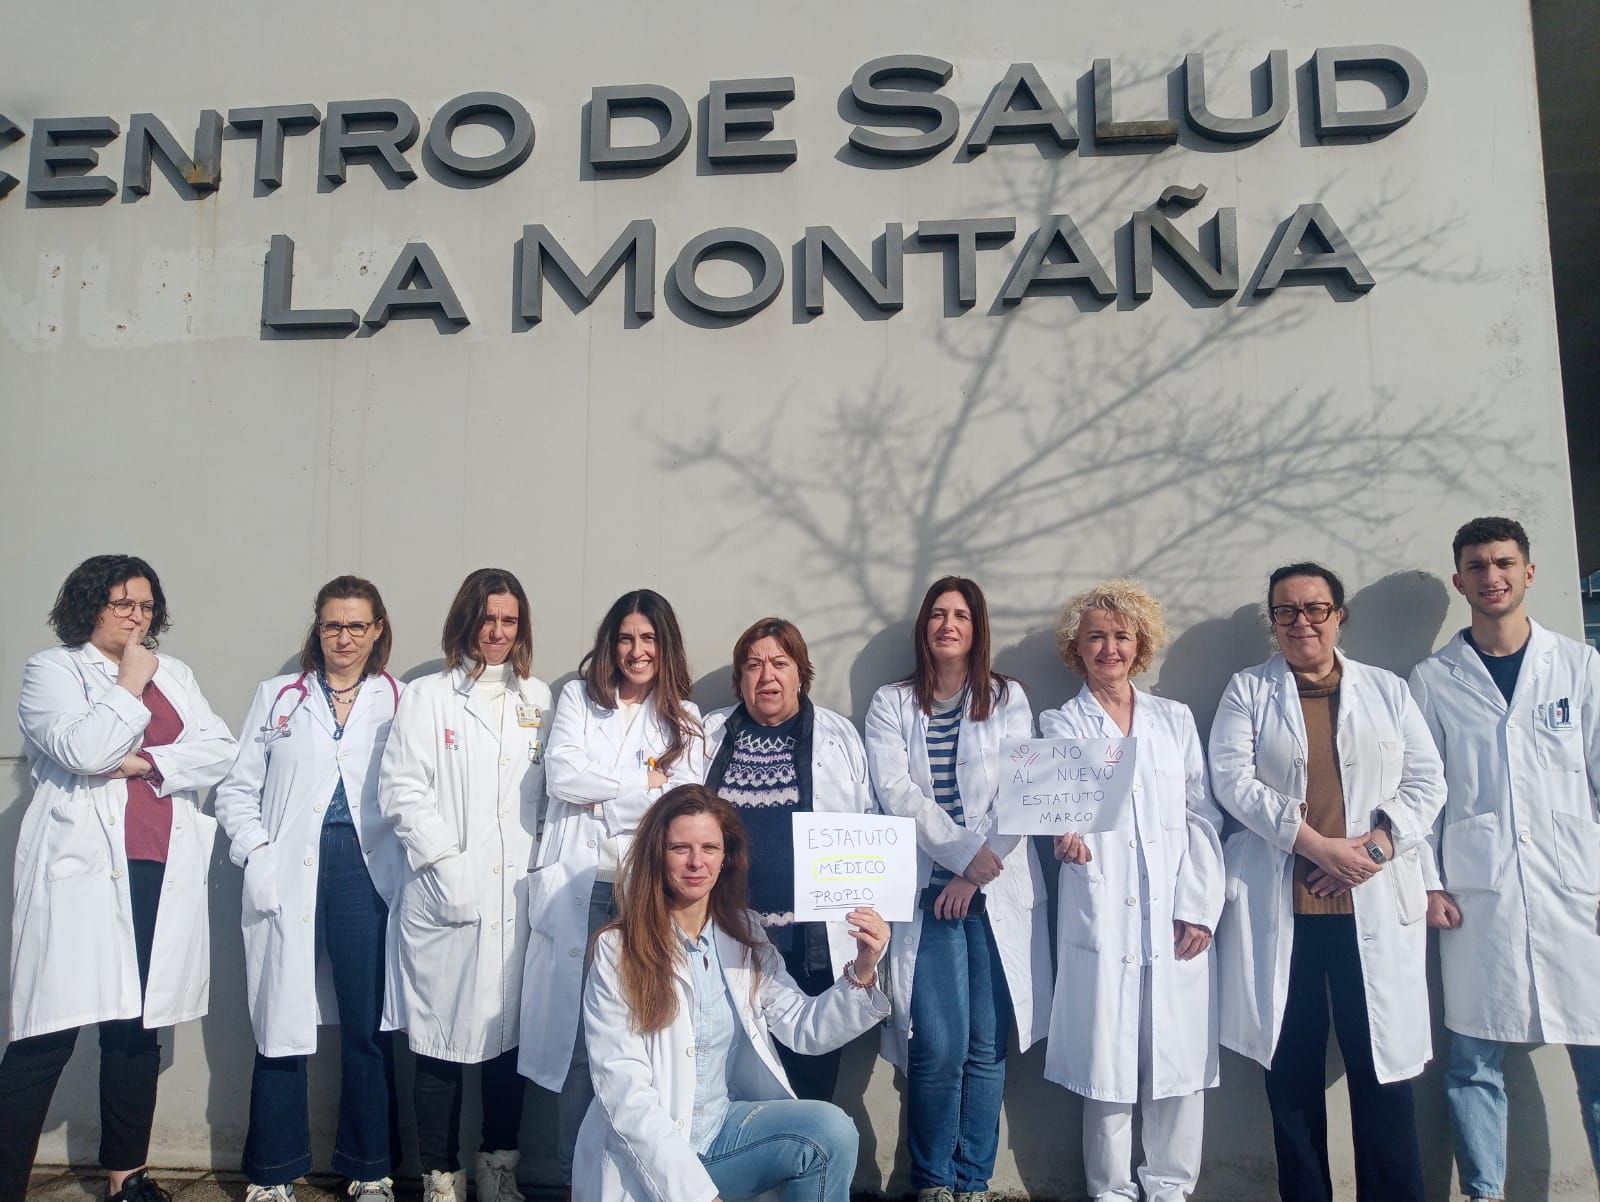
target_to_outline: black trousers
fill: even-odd
[[[118,1173],[145,1165],[156,1102],[160,1052],[157,1029],[144,1028],[141,1017],[98,1023],[100,1053],[99,1098],[101,1117],[100,1165]],[[54,1089],[73,1052],[80,1028],[70,1028],[12,1041],[0,1061],[0,1199],[23,1199]],[[147,984],[152,944],[165,864],[146,861],[129,861],[128,876],[141,992]]]
[[[463,1094],[463,1064],[420,1055],[415,1056],[414,1103],[417,1124],[419,1161],[422,1173],[459,1170],[459,1140]],[[518,1048],[512,1048],[479,1066],[482,1125],[481,1152],[518,1150],[526,1082],[517,1072]]]
[[[1424,1202],[1424,1186],[1410,1081],[1379,1084],[1375,1074],[1355,919],[1350,915],[1296,915],[1287,999],[1279,1041],[1266,1080],[1278,1165],[1279,1193],[1284,1202],[1333,1202],[1328,1154],[1324,1074],[1330,1012],[1346,1068],[1359,1202]]]
[[[798,925],[793,939],[783,954],[786,969],[807,996],[818,996],[836,982],[828,955],[824,923],[804,923]],[[779,1059],[799,1100],[831,1102],[836,1087],[842,1053],[842,1048],[818,1055],[803,1055],[778,1042]]]

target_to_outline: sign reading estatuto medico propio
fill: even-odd
[[[901,922],[913,919],[916,890],[916,839],[913,819],[881,815],[813,812],[793,814],[795,921],[838,921],[855,908],[870,906],[888,921]]]
[[[798,322],[824,312],[825,282],[844,286],[865,310],[889,317],[905,308],[904,257],[907,252],[944,254],[958,312],[977,305],[975,260],[1024,236],[992,312],[1003,313],[1027,297],[1080,289],[1099,306],[1120,297],[1136,303],[1153,295],[1157,259],[1194,283],[1192,304],[1251,303],[1289,282],[1324,283],[1344,300],[1372,289],[1376,279],[1326,206],[1307,197],[1262,246],[1240,247],[1238,209],[1225,204],[1190,234],[1177,221],[1207,195],[1205,182],[1190,177],[1155,188],[1129,214],[1126,256],[1093,247],[1068,212],[1037,214],[1033,231],[1020,230],[1016,215],[919,214],[908,231],[903,213],[884,221],[881,248],[854,247],[829,225],[807,225],[796,247]],[[484,188],[518,171],[535,153],[535,124],[526,105],[507,93],[484,90],[455,95],[434,113],[426,131],[412,106],[395,97],[201,110],[189,147],[155,113],[132,113],[126,131],[110,116],[35,116],[29,130],[0,112],[0,150],[26,138],[29,207],[97,205],[119,194],[119,180],[98,172],[99,149],[124,136],[120,191],[127,202],[151,193],[154,167],[186,201],[221,190],[223,145],[229,138],[255,141],[254,197],[284,186],[286,153],[315,156],[319,191],[342,187],[351,166],[372,170],[394,191],[416,183],[419,163],[435,183],[459,189]],[[575,309],[585,308],[620,274],[631,329],[654,316],[659,277],[687,309],[727,322],[751,316],[771,304],[785,286],[783,240],[743,226],[723,225],[691,236],[658,270],[655,220],[645,216],[626,223],[587,269],[546,223],[530,222],[505,243],[513,268],[512,328],[533,330],[543,318],[547,277]],[[846,119],[842,145],[820,148],[830,158],[855,167],[911,166],[931,160],[960,140],[955,161],[969,162],[1000,143],[1030,143],[1050,157],[1077,151],[1080,133],[1034,63],[1012,62],[962,135],[961,105],[945,91],[957,69],[950,61],[917,53],[874,57],[856,70],[841,101],[832,86],[818,93]],[[394,263],[374,292],[358,297],[294,296],[294,237],[280,231],[265,249],[261,337],[341,337],[403,317],[431,319],[443,333],[473,320],[433,246],[421,239],[390,250]],[[1263,65],[1264,98],[1243,115],[1219,115],[1208,97],[1204,52],[1184,55],[1182,99],[1160,117],[1117,116],[1113,60],[1097,57],[1092,68],[1092,103],[1079,111],[1090,147],[1122,154],[1155,154],[1179,142],[1181,128],[1212,148],[1242,151],[1283,126],[1296,96],[1288,50],[1274,49]],[[1411,120],[1427,96],[1427,76],[1419,59],[1396,45],[1318,47],[1305,63],[1315,141],[1336,143],[1381,137]],[[597,185],[665,170],[690,145],[696,121],[684,96],[659,84],[595,86],[583,107],[584,169]],[[813,152],[784,133],[780,110],[818,98],[798,90],[793,76],[709,80],[699,119],[699,159],[707,175],[785,171]],[[750,274],[750,287],[734,294],[709,292],[698,278],[703,261],[734,260]],[[1391,84],[1380,107],[1351,108],[1340,82],[1377,76]],[[461,150],[454,137],[462,125],[486,126],[497,148],[481,154]],[[651,142],[623,143],[613,127],[630,119],[656,128]],[[22,181],[0,168],[0,201]],[[358,299],[366,308],[312,306]]]
[[[1052,835],[1123,830],[1131,828],[1131,801],[1137,754],[1137,738],[1112,739],[1042,738],[1001,739],[1000,756],[1001,776],[996,808],[1000,832],[1012,835]]]

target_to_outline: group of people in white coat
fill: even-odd
[[[1374,1202],[1424,1197],[1410,1082],[1431,1057],[1424,930],[1439,928],[1450,1051],[1447,1081],[1463,1191],[1503,1199],[1507,1103],[1499,1068],[1507,1044],[1568,1043],[1593,1151],[1600,1126],[1600,810],[1600,656],[1528,620],[1529,543],[1517,523],[1496,517],[1467,524],[1455,538],[1455,579],[1473,623],[1405,681],[1338,651],[1346,600],[1338,576],[1313,562],[1284,566],[1268,580],[1267,610],[1278,653],[1229,682],[1204,749],[1191,711],[1134,685],[1167,638],[1160,604],[1134,581],[1107,581],[1069,599],[1056,626],[1058,650],[1084,687],[1036,722],[1042,737],[1137,739],[1127,829],[1056,836],[1059,883],[1053,971],[1041,861],[1033,841],[999,831],[1000,740],[1032,736],[1036,719],[1020,683],[991,669],[988,605],[974,581],[945,576],[927,590],[913,630],[913,672],[873,696],[862,738],[848,719],[813,703],[810,652],[793,623],[765,617],[739,636],[732,659],[735,706],[701,715],[674,610],[650,589],[619,597],[559,701],[533,673],[529,599],[511,573],[483,568],[466,578],[443,625],[444,670],[403,685],[385,671],[393,635],[378,589],[355,576],[333,579],[318,594],[298,669],[260,685],[236,743],[180,663],[152,652],[167,613],[156,572],[136,557],[95,556],[68,577],[51,618],[62,644],[28,661],[20,710],[36,789],[17,847],[10,1042],[0,1063],[0,1198],[22,1197],[52,1091],[82,1025],[99,1024],[103,1162],[113,1202],[165,1199],[146,1169],[161,1028],[205,1013],[209,980],[206,884],[214,825],[198,806],[209,787],[241,882],[247,993],[257,1049],[243,1162],[251,1202],[287,1202],[312,1163],[304,1074],[322,1024],[340,1023],[340,1100],[332,1166],[355,1196],[392,1197],[398,1140],[391,1031],[403,1031],[414,1057],[417,1148],[427,1202],[461,1202],[467,1191],[460,1144],[465,1065],[476,1065],[482,1120],[471,1168],[480,1202],[515,1202],[525,1080],[557,1093],[559,1165],[579,1202],[709,1202],[764,1194],[841,1202],[849,1196],[858,1136],[832,1100],[841,1045],[881,1023],[881,1051],[905,1074],[905,1147],[919,1202],[975,1202],[990,1196],[1009,1048],[1047,1039],[1044,1076],[1083,1098],[1083,1165],[1094,1198],[1177,1202],[1200,1176],[1205,1090],[1219,1083],[1219,1043],[1263,1064],[1283,1199],[1332,1202],[1323,1068],[1331,1017],[1349,1078],[1358,1198]],[[868,907],[829,924],[794,921],[791,815],[877,810],[914,820],[920,893],[913,921],[889,924]]]

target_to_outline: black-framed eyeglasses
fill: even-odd
[[[352,622],[348,623],[328,622],[318,623],[317,629],[321,637],[325,639],[337,639],[343,633],[348,633],[352,639],[360,640],[367,636],[375,627],[376,622]]]
[[[1277,626],[1286,628],[1293,626],[1299,616],[1303,615],[1310,624],[1319,626],[1327,622],[1337,609],[1333,604],[1325,602],[1314,602],[1303,606],[1289,605],[1275,605],[1270,607],[1269,612],[1272,622]]]
[[[123,618],[131,616],[136,610],[146,617],[153,617],[157,604],[153,601],[139,601],[127,598],[120,598],[107,601],[107,606],[116,617]]]

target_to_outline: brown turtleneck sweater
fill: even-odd
[[[1307,736],[1306,822],[1321,835],[1342,838],[1348,836],[1345,803],[1335,737],[1342,670],[1337,662],[1327,675],[1317,680],[1295,671]],[[1319,898],[1309,891],[1305,881],[1315,866],[1309,859],[1296,856],[1294,876],[1294,909],[1297,914],[1353,914],[1353,901],[1349,892],[1330,898]]]

